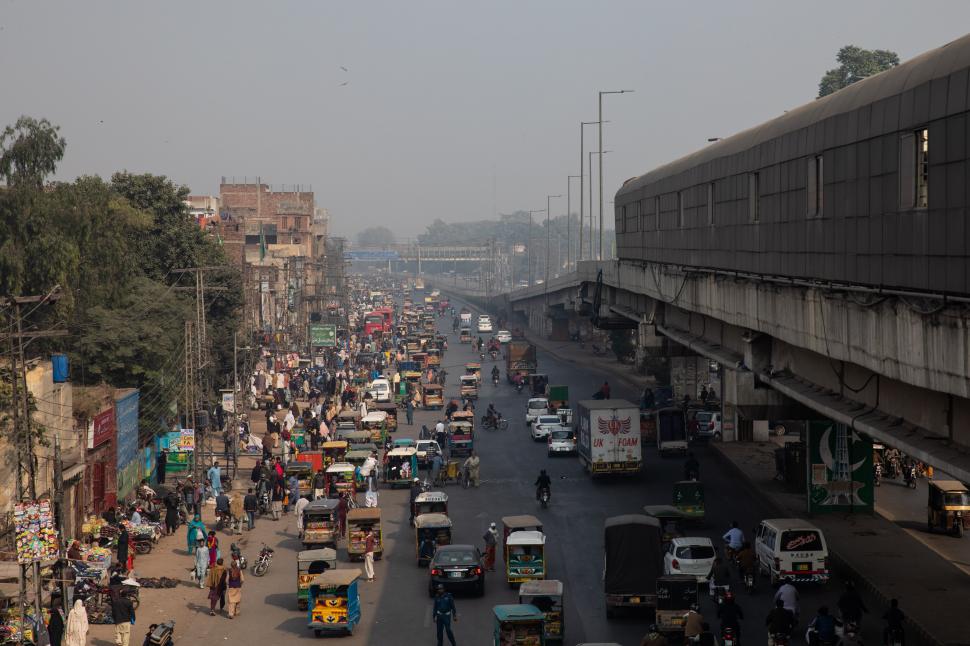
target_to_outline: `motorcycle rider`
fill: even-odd
[[[722,588],[726,591],[730,590],[730,571],[726,563],[719,557],[715,557],[712,567],[711,574],[709,580],[709,593],[712,599],[716,599],[717,588]]]
[[[545,469],[541,469],[538,477],[534,484],[536,487],[536,497],[537,501],[541,499],[541,494],[543,490],[548,490],[551,498],[551,479],[548,475]]]
[[[687,641],[696,641],[700,636],[704,630],[704,617],[700,614],[698,605],[694,604],[690,608],[688,612],[684,617],[684,636]]]
[[[770,611],[766,619],[766,624],[769,637],[769,646],[773,646],[774,642],[774,636],[779,634],[788,636],[790,637],[795,627],[795,618],[792,612],[784,607],[784,602],[780,599],[775,600],[775,608]]]
[[[500,416],[498,412],[495,408],[493,403],[490,403],[486,412],[485,419],[485,425],[488,427],[497,427]]]
[[[799,596],[797,591],[790,578],[786,577],[784,581],[777,591],[774,598],[775,602],[782,600],[784,608],[791,612],[797,621],[799,614]]]
[[[725,593],[723,604],[718,605],[717,615],[721,622],[721,630],[723,634],[725,628],[732,628],[735,636],[736,642],[740,642],[741,638],[741,620],[745,619],[741,607],[737,604],[733,593],[729,591]]]
[[[690,452],[684,464],[684,480],[699,480],[699,463],[692,451]]]
[[[663,633],[660,632],[655,624],[651,624],[648,628],[647,632],[640,641],[640,646],[668,646],[668,641]]]
[[[818,609],[818,613],[809,625],[806,637],[806,640],[810,646],[816,646],[819,644],[834,644],[838,643],[838,637],[836,632],[837,620],[829,614],[828,606],[823,606]]]
[[[736,556],[742,580],[742,582],[746,574],[755,575],[755,571],[756,557],[749,541],[745,541]]]
[[[883,638],[884,644],[890,644],[894,634],[898,636],[900,644],[905,645],[905,635],[903,629],[903,623],[906,617],[899,608],[897,599],[893,598],[889,609],[884,613],[883,618],[886,623],[886,628],[884,629]]]
[[[500,375],[500,373],[499,369],[497,365],[494,365],[492,369],[491,374],[493,381],[493,382],[497,383],[499,379]]]
[[[850,579],[846,583],[846,589],[838,601],[837,605],[841,614],[842,621],[846,623],[854,623],[858,626],[861,621],[862,613],[868,613],[868,609],[865,605],[859,593]]]
[[[724,535],[722,539],[726,544],[727,556],[733,560],[736,554],[742,547],[744,543],[744,535],[737,521],[732,521],[732,527]]]

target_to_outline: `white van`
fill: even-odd
[[[789,578],[794,582],[808,583],[806,582],[823,583],[829,579],[828,552],[826,540],[821,530],[807,521],[799,519],[768,519],[761,522],[756,531],[755,542],[755,550],[759,572],[768,575],[772,584],[781,579]]]

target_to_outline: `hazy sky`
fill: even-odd
[[[597,90],[634,89],[635,94],[605,97],[605,162],[605,212],[621,181],[705,145],[708,137],[729,135],[815,97],[819,79],[843,44],[896,50],[903,60],[963,35],[970,27],[970,2],[893,0],[791,2],[778,0],[665,1],[559,0],[460,1],[362,0],[140,2],[0,0],[0,124],[10,124],[21,114],[45,117],[60,125],[69,145],[58,176],[65,179],[120,170],[165,174],[201,193],[217,194],[221,176],[259,176],[268,183],[312,185],[319,205],[331,209],[334,231],[349,235],[368,225],[387,224],[402,238],[418,234],[435,218],[454,221],[491,217],[496,212],[545,208],[547,194],[566,193],[567,176],[579,171],[579,121],[596,121]],[[587,150],[595,146],[595,127],[587,128]],[[554,202],[554,213],[566,211],[564,199]],[[574,182],[573,211],[577,211],[578,183]]]

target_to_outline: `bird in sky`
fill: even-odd
[[[338,86],[341,87],[345,86],[349,84],[349,81],[345,81]]]
[[[346,67],[342,66],[340,66],[340,69],[345,72],[349,72],[349,71]]]

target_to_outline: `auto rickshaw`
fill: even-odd
[[[415,517],[415,542],[417,561],[419,567],[427,566],[439,546],[451,544],[452,522],[447,515],[439,513],[426,513]],[[430,540],[430,544],[425,543]]]
[[[451,417],[452,421],[463,421],[468,423],[472,425],[472,429],[474,433],[475,414],[474,411],[457,410],[453,412]]]
[[[351,431],[360,429],[360,410],[346,409],[339,412],[335,418],[337,431],[343,430],[347,430]]]
[[[303,530],[301,538],[304,548],[309,550],[322,546],[331,546],[335,548],[339,534],[337,511],[338,503],[337,499],[319,499],[310,502],[302,511],[302,520]]]
[[[928,505],[927,528],[929,532],[940,530],[951,533],[957,537],[962,537],[964,531],[970,529],[970,494],[965,486],[958,481],[932,480],[928,479]]]
[[[328,570],[332,570],[337,568],[336,550],[328,548],[320,549],[305,550],[298,553],[298,580],[297,605],[299,610],[306,610],[308,606],[309,586],[316,576]]]
[[[680,510],[675,507],[668,505],[648,505],[643,507],[644,513],[657,519],[660,523],[662,538],[663,543],[669,543],[673,538],[685,536],[686,534],[684,526],[686,518],[685,514]]]
[[[420,341],[416,335],[414,336],[409,336],[406,340],[406,349],[409,355],[415,352],[420,352],[421,348]]]
[[[682,512],[688,520],[692,520],[703,521],[705,512],[704,505],[704,487],[702,483],[697,481],[682,481],[674,483],[673,489],[673,505]]]
[[[413,361],[419,365],[423,368],[426,368],[426,363],[427,353],[423,351],[420,352],[410,353],[408,358]]]
[[[401,448],[416,447],[417,443],[416,439],[410,438],[397,438],[392,441],[391,448]]]
[[[473,375],[461,375],[459,378],[459,395],[464,399],[477,399],[479,392],[479,383],[477,378]]]
[[[438,491],[421,492],[415,499],[412,505],[413,509],[413,516],[416,517],[422,514],[429,514],[434,513],[447,515],[448,511],[448,497],[446,493]]]
[[[545,618],[544,625],[544,636],[547,641],[562,641],[564,636],[563,583],[557,580],[542,580],[540,581],[528,581],[521,584],[519,590],[519,603],[533,605],[543,612]]]
[[[383,480],[389,487],[410,486],[418,472],[416,447],[401,447],[392,449],[387,453],[383,469]]]
[[[374,410],[384,412],[387,416],[386,422],[388,432],[395,432],[398,427],[398,407],[396,403],[390,402],[380,402],[369,406]]]
[[[656,600],[655,622],[659,631],[664,634],[683,633],[684,629],[684,618],[692,606],[697,605],[697,578],[689,575],[666,575],[658,578],[656,584]]]
[[[505,543],[510,534],[517,531],[534,531],[543,532],[543,527],[542,522],[534,516],[528,515],[517,515],[513,516],[507,516],[502,518],[503,529],[502,546],[502,550],[503,556]]]
[[[284,467],[284,473],[285,479],[288,483],[290,476],[294,475],[298,478],[299,496],[309,496],[311,493],[313,470],[313,465],[309,462],[299,461],[297,462],[288,462]],[[295,504],[295,500],[289,504]]]
[[[544,626],[545,616],[543,612],[534,605],[522,604],[506,604],[493,606],[494,626],[494,646],[518,646],[522,645],[537,646],[544,646],[546,642]]]
[[[481,381],[481,364],[478,362],[471,362],[464,364],[465,374],[474,376],[480,385]]]
[[[430,410],[439,410],[444,407],[443,389],[440,385],[436,384],[425,383],[421,385],[422,397],[422,408]]]
[[[540,531],[521,530],[510,533],[505,541],[505,551],[506,573],[507,580],[511,587],[516,583],[545,578],[546,566],[544,557],[545,535]]]
[[[425,361],[425,367],[433,367],[440,366],[441,362],[441,350],[436,347],[429,347],[427,350],[427,355]]]
[[[387,425],[387,414],[382,411],[373,411],[368,413],[365,417],[361,419],[361,430],[369,432],[371,436],[372,441],[376,444],[382,445],[386,439]]]
[[[448,442],[450,455],[455,456],[466,456],[470,455],[473,449],[473,438],[472,423],[463,420],[459,421],[452,420],[448,425]]]
[[[465,343],[470,344],[472,343],[472,336],[470,330],[466,328],[460,329],[459,338],[459,342],[465,344]]]
[[[352,560],[362,560],[365,552],[365,545],[366,533],[368,529],[373,530],[375,542],[374,554],[376,559],[380,559],[383,552],[381,518],[380,508],[355,508],[347,510],[346,522],[348,543],[347,547],[348,557]]]
[[[408,327],[405,323],[400,323],[395,326],[397,337],[406,337],[408,333]]]
[[[353,498],[357,493],[355,473],[357,469],[351,464],[344,462],[331,464],[325,471],[325,475],[329,498],[337,498],[340,494],[347,493]]]
[[[361,620],[361,608],[357,585],[357,580],[360,576],[360,571],[355,569],[326,570],[311,581],[308,594],[308,627],[314,630],[314,634],[319,637],[325,633],[342,632],[353,634],[354,628]]]
[[[379,443],[374,442],[369,431],[350,431],[352,432],[341,433],[340,437],[348,443],[348,452],[358,450],[366,450],[370,451],[380,447]]]
[[[373,450],[369,449],[359,449],[348,451],[344,459],[345,462],[352,464],[358,469],[363,466],[364,463],[371,454]],[[363,481],[363,477],[358,477],[358,488]]]
[[[343,462],[349,447],[349,443],[345,440],[335,440],[326,442],[321,445],[321,452],[323,456],[322,461],[324,468],[325,468],[336,462]]]

